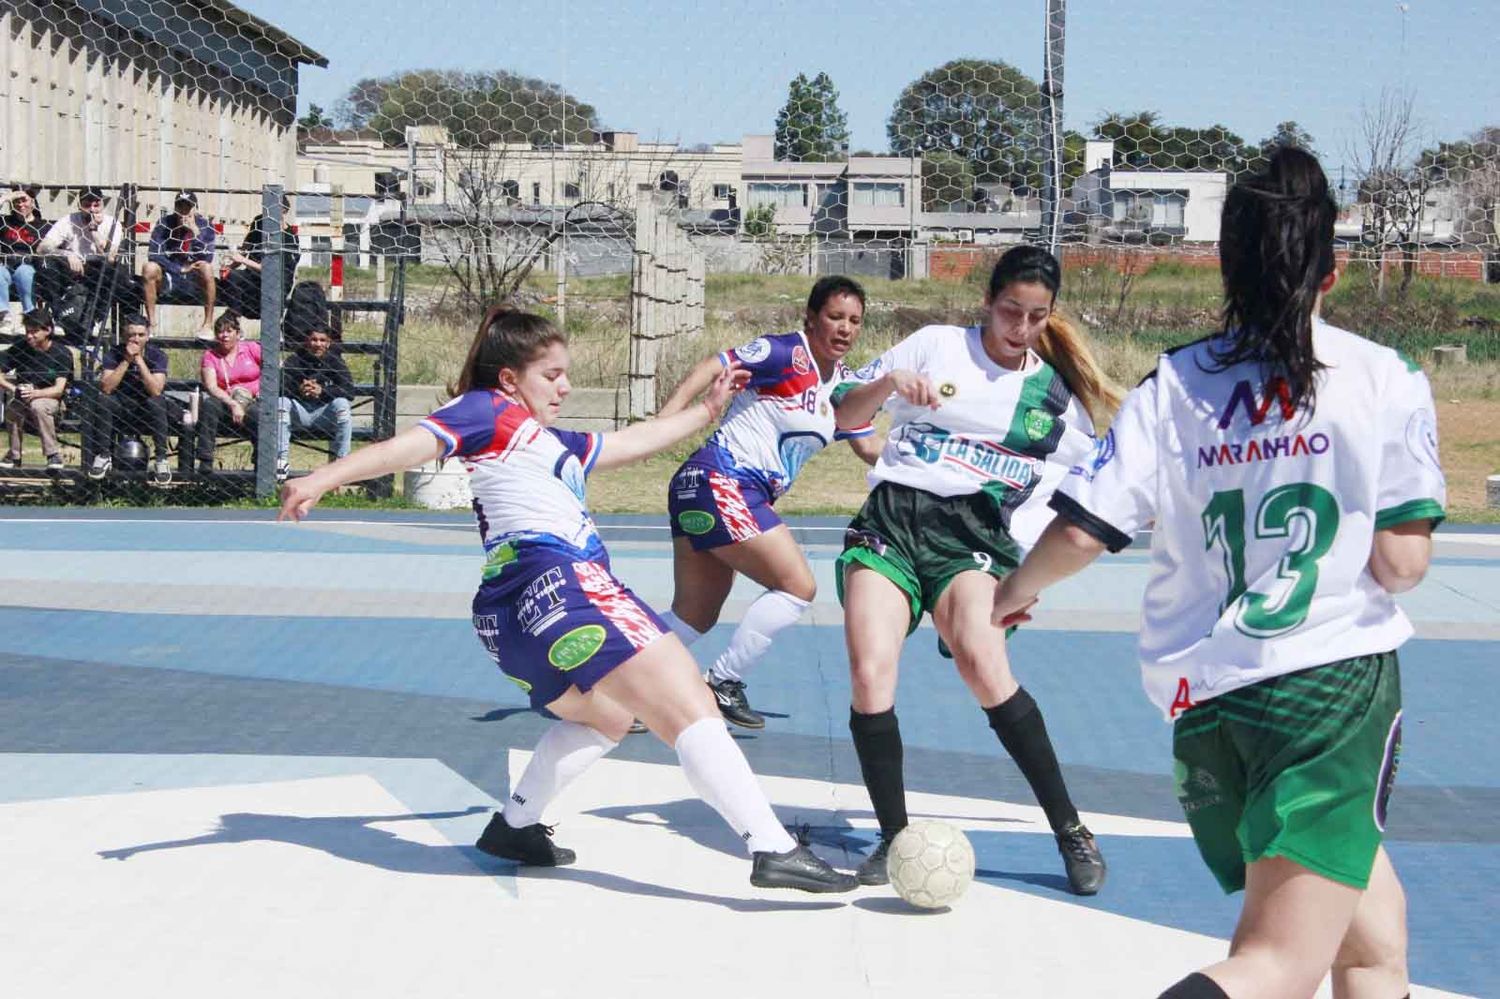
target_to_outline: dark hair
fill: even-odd
[[[493,389],[498,387],[501,368],[521,370],[551,343],[567,343],[566,335],[545,317],[518,311],[508,304],[498,304],[489,308],[481,321],[456,383],[448,387],[450,395],[456,396],[473,389]]]
[[[862,286],[852,279],[842,275],[830,275],[821,278],[814,284],[809,294],[806,307],[808,313],[816,315],[830,299],[836,295],[849,295],[858,299],[863,310],[866,304],[866,295]]]
[[[38,329],[44,329],[51,331],[54,327],[54,319],[49,309],[44,305],[39,305],[22,315],[23,326]]]
[[[216,334],[223,328],[230,326],[239,327],[240,320],[240,316],[233,308],[224,310],[213,322],[213,329]]]
[[[1284,378],[1294,408],[1314,405],[1316,375],[1323,367],[1313,352],[1311,318],[1322,280],[1334,270],[1333,237],[1337,209],[1321,166],[1313,155],[1293,146],[1275,151],[1264,170],[1239,181],[1228,193],[1222,213],[1220,259],[1224,290],[1223,345],[1210,351],[1218,371],[1243,362],[1259,362],[1268,378]]]
[[[1062,272],[1060,263],[1054,255],[1042,248],[1028,245],[1019,245],[1007,251],[1000,257],[992,271],[988,286],[988,297],[992,299],[1011,283],[1039,283],[1047,287],[1055,299],[1060,290],[1062,282]]]
[[[120,328],[122,333],[130,327],[135,326],[146,327],[149,333],[150,324],[146,317],[138,313],[126,315],[121,322]]]

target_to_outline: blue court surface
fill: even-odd
[[[899,699],[911,812],[963,827],[977,851],[979,879],[950,911],[918,914],[883,888],[826,898],[751,889],[742,846],[688,787],[667,747],[635,735],[559,797],[546,818],[580,861],[563,870],[518,870],[471,847],[547,723],[491,665],[467,623],[481,557],[467,517],[320,513],[304,525],[274,525],[264,513],[142,515],[11,510],[0,518],[0,821],[8,851],[0,903],[0,993],[10,996],[704,996],[1148,996],[1223,953],[1238,910],[1200,863],[1170,788],[1169,729],[1145,702],[1133,652],[1146,553],[1128,549],[1058,589],[1011,645],[1018,675],[1043,708],[1073,791],[1111,866],[1104,892],[1087,901],[1067,894],[1053,842],[1030,794],[925,625],[906,643]],[[1444,530],[1430,579],[1403,601],[1419,632],[1403,650],[1405,741],[1387,843],[1408,891],[1414,995],[1500,996],[1500,951],[1491,911],[1500,872],[1500,534]],[[854,867],[876,828],[847,735],[848,671],[831,574],[838,522],[799,523],[821,585],[817,604],[751,677],[751,699],[770,719],[763,733],[734,732],[785,822],[808,825],[815,849],[836,866]],[[617,574],[656,607],[670,602],[671,565],[665,531],[647,517],[605,523]],[[695,656],[711,660],[754,591],[743,583]]]

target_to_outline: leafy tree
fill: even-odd
[[[1262,170],[1271,157],[1278,149],[1288,147],[1299,148],[1317,156],[1314,140],[1311,135],[1294,120],[1287,120],[1277,124],[1271,135],[1261,140],[1254,155],[1250,157],[1247,165],[1250,170]]]
[[[1240,136],[1219,123],[1204,127],[1173,126],[1163,123],[1159,112],[1144,110],[1128,113],[1110,112],[1094,124],[1096,138],[1112,140],[1115,144],[1115,161],[1117,165],[1133,169],[1181,171],[1198,170],[1224,170],[1233,174],[1244,170],[1256,153]]]
[[[777,114],[775,126],[774,155],[777,160],[792,161],[828,161],[843,158],[848,146],[847,115],[838,107],[838,93],[827,73],[820,72],[810,81],[800,72],[790,83],[787,101]]]
[[[480,147],[499,142],[527,142],[534,143],[587,141],[598,126],[596,109],[566,93],[557,84],[504,71],[472,72],[449,70],[414,70],[356,82],[340,103],[337,114],[345,127],[374,129],[387,143],[400,144],[409,125],[444,125],[455,142],[462,147]]]
[[[1046,153],[1043,102],[1037,82],[1006,62],[960,59],[928,71],[901,91],[887,120],[887,135],[893,153],[900,156],[923,156],[941,151],[953,154],[968,163],[976,180],[981,183],[1003,182],[1015,186],[1039,187]]]
[[[754,238],[767,237],[775,234],[775,205],[766,204],[748,209],[744,214],[742,225],[743,231],[746,236]]]
[[[334,123],[333,119],[326,115],[320,105],[310,104],[307,112],[297,120],[298,127],[309,129],[324,127],[331,127]]]
[[[924,211],[967,211],[976,189],[976,180],[971,163],[961,155],[945,150],[937,150],[924,155],[922,162],[922,207]]]

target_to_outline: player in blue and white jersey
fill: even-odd
[[[672,609],[662,617],[688,645],[715,625],[738,571],[766,589],[746,610],[726,649],[709,668],[706,679],[726,720],[746,728],[764,728],[764,717],[750,706],[743,681],[780,632],[796,623],[815,597],[815,583],[807,559],[773,508],[811,457],[834,441],[847,440],[864,461],[872,464],[880,446],[870,425],[843,430],[836,426],[829,397],[833,388],[857,377],[842,361],[861,333],[866,294],[858,283],[844,276],[827,276],[816,282],[808,295],[803,330],[763,336],[699,362],[664,405],[663,416],[682,410],[728,366],[739,365],[751,374],[747,390],[737,395],[714,433],[679,469],[669,485],[668,506],[674,542],[675,591]]]
[[[1401,695],[1396,651],[1413,629],[1391,595],[1416,586],[1429,566],[1432,528],[1443,518],[1445,497],[1431,391],[1423,374],[1396,352],[1320,321],[1318,304],[1336,281],[1333,235],[1337,208],[1315,157],[1287,148],[1231,190],[1224,204],[1220,256],[1225,290],[1224,331],[1161,356],[1157,369],[1126,398],[1108,436],[1052,497],[1058,516],[994,598],[995,623],[1021,621],[1038,593],[1153,522],[1151,571],[1142,611],[1140,654],[1145,692],[1173,724],[1175,788],[1201,855],[1225,891],[1247,893],[1227,958],[1169,987],[1167,999],[1311,996],[1331,969],[1334,996],[1391,997],[1407,995],[1405,898],[1381,839],[1400,751]]]
[[[585,504],[584,479],[591,470],[634,463],[698,431],[718,417],[747,378],[735,365],[721,370],[697,406],[609,434],[565,432],[552,427],[570,390],[566,337],[544,318],[496,306],[485,315],[449,402],[411,429],[317,470],[283,488],[281,517],[300,520],[328,489],[453,456],[467,466],[486,560],[472,610],[475,633],[504,674],[529,694],[533,707],[546,708],[561,719],[545,732],[503,810],[495,814],[476,845],[488,854],[547,867],[573,862],[574,853],[553,843],[541,813],[559,791],[616,745],[637,718],[675,750],[690,784],[739,834],[753,857],[751,884],[822,892],[851,890],[855,880],[830,868],[783,829],[728,731],[690,655],[655,614],[615,577]]]

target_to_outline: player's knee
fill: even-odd
[[[142,270],[142,279],[148,282],[155,283],[159,281],[162,275],[162,270],[158,263],[148,261],[144,266]]]
[[[812,603],[817,593],[816,581],[809,572],[805,577],[799,578],[792,581],[791,585],[784,588],[783,592],[806,603]]]

